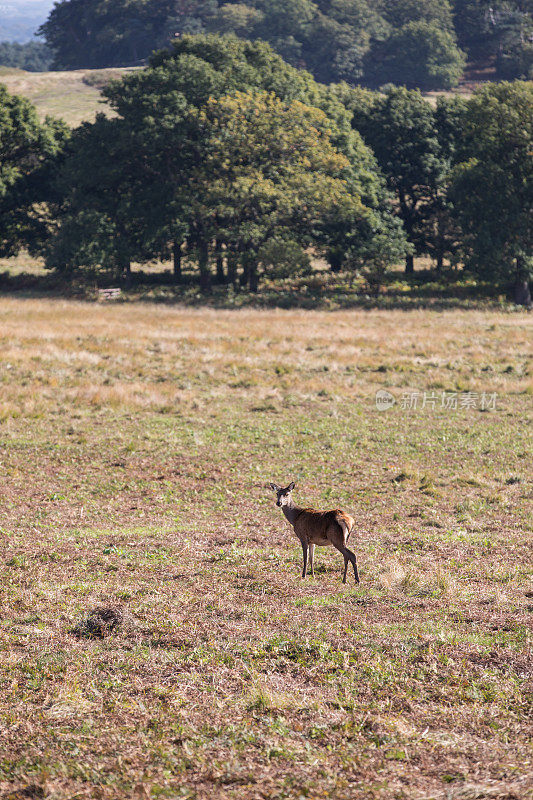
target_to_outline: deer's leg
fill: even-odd
[[[343,549],[337,548],[343,553],[345,560],[345,570],[343,579],[343,583],[346,583],[347,572],[348,566],[348,560],[350,561],[353,567],[355,581],[358,585],[359,581],[360,583],[358,574],[357,561],[355,554],[347,548],[343,546]]]
[[[347,549],[352,565],[353,565],[355,582],[358,584],[360,583],[358,572],[357,561],[355,554],[351,551]]]
[[[355,554],[345,546],[344,536],[341,534],[336,532],[328,534],[328,537],[334,547],[344,556],[345,564],[345,569],[343,579],[343,583],[346,583],[348,561],[350,561],[353,567],[354,571],[355,582],[359,584],[359,579],[357,565],[357,560]]]
[[[314,559],[315,545],[310,543],[309,548],[309,559],[310,573],[313,578],[314,576]]]
[[[307,573],[308,547],[308,542],[302,539],[301,541],[303,554],[303,567],[302,578],[305,578]]]

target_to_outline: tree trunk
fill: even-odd
[[[242,261],[242,266],[243,270],[240,279],[240,285],[245,288],[248,284],[250,271],[249,266],[249,261],[248,256],[243,256]]]
[[[523,257],[517,257],[516,262],[516,276],[513,295],[514,295],[514,301],[517,305],[521,305],[530,309],[532,304],[531,294],[529,286],[529,275],[528,271],[525,267]]]
[[[443,267],[443,256],[442,252],[437,253],[436,267],[436,271],[439,275],[442,271]]]
[[[224,260],[222,248],[222,243],[218,241],[216,243],[216,271],[217,283],[224,284],[226,280],[224,269]]]
[[[121,255],[120,257],[119,266],[121,282],[124,288],[127,289],[131,288],[132,282],[131,264],[130,260],[128,256]]]
[[[531,308],[532,302],[531,294],[529,285],[529,281],[525,278],[518,276],[515,283],[513,295],[515,304],[524,306],[527,308]]]
[[[201,241],[199,247],[199,260],[200,282],[200,288],[202,292],[209,293],[211,289],[211,277],[209,267],[209,249],[207,241]]]
[[[182,243],[174,240],[173,247],[173,266],[174,282],[177,284],[182,282]]]
[[[231,250],[227,252],[227,280],[228,284],[236,284],[237,280],[237,254]]]
[[[255,259],[250,261],[249,270],[249,288],[252,293],[257,293],[258,289],[259,279],[257,268],[257,263]]]
[[[115,264],[118,272],[118,276],[122,286],[126,289],[130,289],[132,282],[131,259],[127,234],[121,229],[116,238],[114,254]]]
[[[414,202],[408,203],[407,197],[405,191],[399,187],[398,196],[400,207],[400,215],[403,221],[405,231],[409,242],[413,243],[414,214],[416,203]],[[405,264],[405,272],[408,276],[414,273],[414,254],[406,255]]]
[[[337,273],[341,270],[344,259],[344,253],[338,250],[330,250],[327,254],[327,260],[333,273]]]

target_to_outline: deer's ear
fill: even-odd
[[[295,487],[295,483],[293,482],[291,482],[287,488],[288,491],[292,491]]]
[[[279,491],[279,487],[274,483],[270,483],[269,485],[272,490],[273,491],[277,493]]]

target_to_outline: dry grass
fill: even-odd
[[[34,73],[17,70],[4,71],[0,76],[0,82],[4,84],[11,93],[26,96],[35,105],[42,120],[47,114],[62,119],[70,126],[74,127],[85,121],[93,121],[97,113],[112,113],[106,103],[102,101],[100,92],[101,78],[108,74],[113,78],[130,70],[126,69],[119,69],[100,70],[84,70]],[[98,79],[94,83],[94,76]]]
[[[26,789],[26,796],[54,798],[308,798],[405,799],[531,798],[531,614],[533,610],[531,486],[531,315],[488,311],[396,312],[214,311],[145,304],[100,305],[56,300],[0,299],[0,469],[1,599],[0,796]],[[342,558],[319,549],[315,580],[300,581],[300,553],[266,486],[269,481],[297,480],[297,499],[318,506],[342,506],[356,516],[361,586],[341,586]],[[402,393],[412,391],[498,393],[497,410],[427,408],[408,411],[400,407]],[[95,607],[118,605],[133,622],[96,637],[77,637],[74,627]],[[373,399],[378,388],[390,391],[398,401],[389,411],[378,413]]]

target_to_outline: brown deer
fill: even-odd
[[[309,508],[302,508],[295,505],[291,496],[295,485],[292,481],[286,488],[282,488],[271,482],[270,487],[277,495],[276,505],[281,508],[286,518],[294,530],[295,535],[301,542],[303,554],[303,567],[302,578],[306,578],[308,555],[311,574],[314,578],[314,552],[315,546],[333,546],[344,555],[344,568],[343,583],[346,583],[349,561],[354,569],[355,582],[359,583],[356,555],[346,546],[356,521],[350,516],[341,510],[320,511]]]

